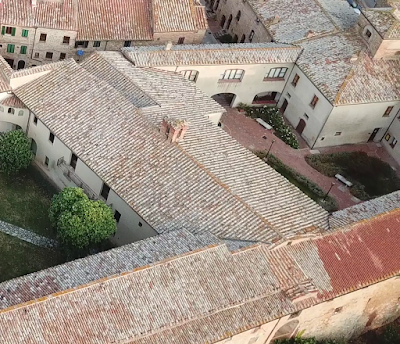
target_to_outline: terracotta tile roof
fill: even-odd
[[[163,66],[192,65],[237,64],[283,63],[291,63],[295,62],[301,51],[300,47],[285,44],[271,43],[243,43],[239,44],[212,44],[190,45],[173,45],[170,50],[166,50],[164,46],[139,46],[122,49],[123,54],[137,66],[144,66],[148,67]]]
[[[152,40],[153,38],[150,0],[79,0],[78,5],[79,16],[78,21],[79,29],[77,39],[82,40]]]
[[[26,107],[16,96],[12,95],[12,96],[6,98],[0,101],[0,104],[8,107],[21,108],[26,108]]]
[[[387,212],[400,208],[400,191],[396,191],[387,195],[379,197],[369,201],[363,202],[359,204],[334,212],[332,214],[329,218],[330,229],[335,230],[341,227],[349,225],[352,223],[367,219],[378,215]]]
[[[0,21],[2,25],[8,24],[17,26],[28,27],[33,27],[35,23],[31,4],[31,0],[2,0],[0,8]]]
[[[392,15],[392,8],[378,9],[372,8],[364,9],[363,7],[362,12],[363,14],[382,37],[384,37],[392,25],[396,22],[396,18]]]
[[[78,0],[65,0],[59,1],[37,0],[37,5],[33,11],[33,15],[35,22],[35,27],[44,28],[50,28],[75,31],[78,30]],[[20,0],[12,0],[15,1],[22,1]]]
[[[351,228],[328,235],[322,238],[284,247],[271,251],[262,245],[232,254],[222,243],[192,251],[199,243],[189,236],[188,241],[195,246],[187,248],[185,234],[181,241],[184,247],[182,255],[157,262],[151,257],[151,264],[57,293],[50,286],[47,296],[26,303],[21,303],[35,295],[24,296],[18,301],[22,289],[30,293],[31,281],[36,281],[36,288],[41,288],[63,279],[70,286],[68,278],[88,280],[84,273],[76,276],[75,269],[79,268],[94,275],[103,274],[94,270],[98,267],[120,272],[120,268],[113,268],[113,261],[125,270],[129,264],[122,257],[139,257],[139,265],[147,263],[148,257],[143,261],[140,257],[150,249],[150,257],[159,247],[171,254],[167,246],[175,241],[169,234],[169,244],[163,244],[164,236],[144,241],[66,264],[64,270],[49,270],[46,281],[34,278],[35,274],[0,284],[0,290],[11,290],[17,294],[14,300],[22,304],[0,310],[0,342],[10,344],[24,343],[37,344],[45,342],[49,344],[59,343],[61,338],[70,342],[87,344],[120,342],[142,344],[213,343],[281,317],[321,302],[392,277],[400,272],[400,252],[396,246],[400,240],[399,210],[355,224]],[[307,297],[304,301],[295,301],[300,296]],[[2,293],[0,300],[7,307]],[[61,275],[52,275],[60,271],[66,271]],[[66,267],[76,265],[70,272]],[[162,254],[155,259],[162,259]]]
[[[31,75],[44,72],[49,71],[55,70],[64,66],[71,63],[74,59],[66,59],[68,60],[64,60],[51,63],[44,64],[42,65],[29,68],[26,68],[18,70],[13,70],[12,75],[11,73],[10,79],[14,79]]]
[[[193,16],[194,20],[194,25],[197,30],[202,30],[207,29],[208,25],[205,8],[204,6],[198,6],[198,5],[194,7],[194,12],[195,12]]]

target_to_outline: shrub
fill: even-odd
[[[275,135],[279,138],[284,142],[293,148],[298,149],[299,147],[299,143],[296,136],[292,132],[289,126],[286,125],[281,114],[279,112],[277,108],[264,106],[265,107],[251,107],[240,102],[238,108],[245,111],[246,116],[253,118],[260,118],[273,127]]]
[[[19,170],[28,168],[33,158],[33,155],[30,149],[30,140],[22,130],[15,130],[0,134],[0,170],[8,174],[17,173]]]

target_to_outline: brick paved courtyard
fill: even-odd
[[[266,130],[253,119],[249,118],[235,109],[226,107],[227,111],[223,116],[221,121],[223,129],[244,146],[251,150],[268,150],[271,146],[272,140],[275,140],[271,149],[271,153],[281,160],[282,162],[308,178],[320,186],[324,190],[327,192],[333,181],[335,184],[330,193],[338,202],[339,210],[353,205],[358,202],[341,183],[337,182],[335,178],[331,178],[321,174],[306,163],[304,157],[310,154],[310,150],[304,141],[300,137],[300,150],[293,149],[287,145],[273,134],[271,130]],[[365,151],[368,155],[377,157],[384,161],[388,162],[391,166],[396,168],[399,174],[400,168],[383,147],[379,147],[376,143],[365,143],[367,144],[349,145],[324,148],[318,149],[322,153],[331,153],[345,151]]]

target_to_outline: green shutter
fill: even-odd
[[[12,44],[8,44],[7,47],[7,52],[12,53],[14,53],[14,47],[16,47]]]
[[[27,50],[27,46],[21,46],[20,54],[21,53],[22,54],[26,54]]]
[[[23,29],[22,32],[22,37],[28,37],[28,33],[29,31],[25,29]]]
[[[16,28],[12,28],[12,36],[15,36],[16,30]]]
[[[2,26],[2,35],[6,34],[5,33],[5,26]]]

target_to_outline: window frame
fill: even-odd
[[[199,73],[197,70],[183,70],[179,72],[181,73],[180,74],[184,76],[184,78],[195,83],[197,81]]]
[[[70,43],[70,36],[63,36],[63,42],[61,43],[69,45]]]
[[[54,144],[55,136],[51,131],[49,134],[49,136],[48,140],[53,144]]]
[[[250,43],[251,43],[254,37],[255,33],[254,29],[253,31],[252,29],[249,35],[249,39],[248,37]]]
[[[7,44],[7,53],[14,53],[15,51],[15,44]]]
[[[123,47],[131,47],[132,41],[128,40],[129,41],[124,41],[124,43]]]
[[[102,188],[101,189],[100,196],[107,201],[108,199],[109,193],[111,189],[107,184],[103,182]]]
[[[23,116],[24,115],[24,111],[23,110],[19,110],[18,115],[19,116]]]
[[[286,67],[274,67],[276,68],[271,68],[265,76],[264,79],[266,81],[280,81],[285,80],[286,72],[287,74],[288,68]],[[277,76],[274,75],[277,74]],[[272,77],[271,75],[272,73]]]
[[[21,36],[24,37],[28,37],[29,33],[29,30],[25,29],[22,29],[22,31]]]
[[[14,115],[15,113],[15,109],[11,107],[9,107],[7,113],[10,114]]]
[[[62,60],[66,59],[66,53],[60,53],[60,55],[59,59]]]
[[[53,54],[54,56],[53,52],[46,52],[45,58],[47,59],[51,59],[52,61],[53,57]],[[51,57],[49,57],[49,54],[51,54]]]
[[[395,106],[388,106],[384,113],[382,117],[389,117],[394,107]]]
[[[78,158],[76,154],[72,153],[71,156],[70,160],[70,164],[69,164],[73,169],[75,172],[77,164],[78,160]]]
[[[38,122],[38,120],[37,116],[34,116],[33,121],[33,122],[36,126]]]
[[[296,73],[292,80],[291,85],[294,87],[296,87],[300,78],[300,76]]]
[[[365,35],[369,40],[372,36],[372,32],[368,29],[370,28],[366,28],[365,32],[364,33]]]
[[[177,43],[179,45],[180,45],[184,44],[185,38],[186,37],[179,37]]]
[[[47,34],[45,33],[40,33],[39,40],[39,42],[46,42],[47,38]]]
[[[23,46],[23,44],[20,48],[20,54],[27,54],[27,46]]]
[[[96,48],[100,47],[101,45],[101,41],[93,41],[93,47]]]
[[[117,210],[115,210],[114,213],[114,218],[117,224],[120,222],[121,217],[121,213]]]
[[[335,132],[334,136],[341,136],[342,134],[342,132],[340,131],[336,132]]]
[[[314,95],[309,105],[310,105],[311,108],[315,109],[315,107],[317,104],[319,100],[319,98],[315,95]]]
[[[245,74],[245,70],[241,69],[226,69],[222,75],[221,73],[220,79],[217,81],[220,82],[240,82],[242,81]]]

